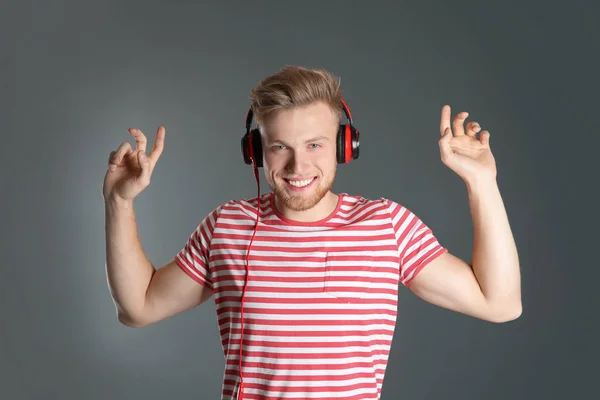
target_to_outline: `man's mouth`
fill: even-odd
[[[316,177],[306,179],[302,180],[296,180],[284,179],[288,184],[296,188],[302,188],[306,187],[312,183],[316,178]]]

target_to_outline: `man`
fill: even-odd
[[[231,201],[214,209],[201,222],[176,257],[157,270],[146,256],[137,236],[133,200],[147,185],[164,146],[165,128],[159,127],[152,151],[146,156],[146,137],[139,129],[129,129],[137,143],[134,151],[127,141],[111,153],[103,191],[106,209],[107,277],[120,322],[133,327],[146,326],[202,304],[214,295],[226,365],[222,388],[222,399],[320,398],[379,399],[396,319],[399,282],[428,302],[487,321],[502,322],[517,318],[521,312],[519,259],[496,180],[496,167],[489,143],[490,134],[474,122],[465,123],[468,113],[459,113],[451,123],[449,106],[442,107],[439,146],[442,161],[466,182],[475,232],[472,266],[449,253],[415,214],[396,202],[383,198],[376,200],[331,191],[337,165],[357,157],[357,135],[352,124],[341,124],[342,116],[350,113],[342,98],[339,81],[326,71],[289,66],[264,80],[251,92],[251,114],[259,126],[244,137],[244,156],[257,168],[261,165],[272,192],[249,199]]]

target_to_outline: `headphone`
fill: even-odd
[[[359,131],[354,127],[350,110],[344,99],[341,99],[342,109],[349,123],[339,125],[336,141],[336,156],[338,164],[347,164],[353,159],[359,158]],[[249,165],[255,164],[256,167],[263,167],[263,156],[262,147],[259,129],[257,128],[250,130],[253,118],[253,111],[250,107],[246,119],[246,132],[241,141],[241,148],[244,162]]]

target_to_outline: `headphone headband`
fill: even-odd
[[[341,107],[350,125],[353,125],[352,115],[350,110],[346,102],[342,97],[341,99]],[[252,108],[250,107],[248,111],[245,123],[247,133],[250,132],[250,128],[253,121],[253,116],[254,114]]]
[[[344,113],[350,124],[351,125],[353,125],[352,116],[349,108],[347,104],[343,98],[341,99],[342,107]]]

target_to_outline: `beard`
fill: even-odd
[[[295,194],[288,189],[287,184],[281,177],[276,182],[269,178],[267,180],[270,187],[280,202],[287,208],[294,211],[305,211],[310,209],[317,205],[328,193],[332,187],[333,183],[333,177],[326,178],[324,177],[319,177],[310,189],[309,193]]]

